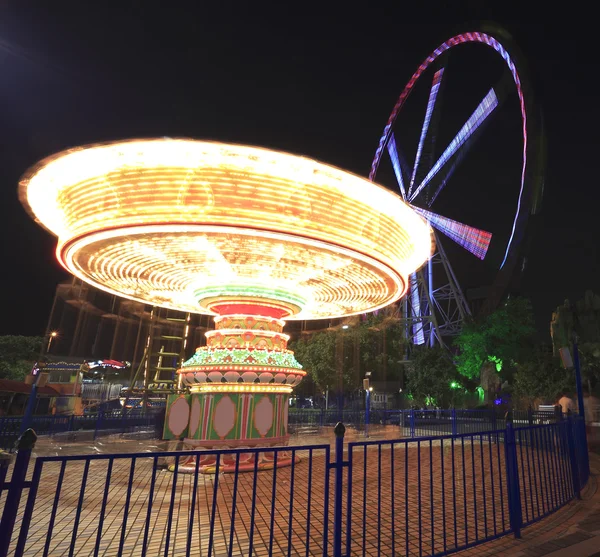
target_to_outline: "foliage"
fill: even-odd
[[[32,368],[39,355],[43,340],[41,337],[16,336],[0,336],[0,378],[4,379],[23,380]]]
[[[290,344],[290,348],[294,350],[296,358],[310,375],[317,386],[322,390],[337,385],[337,373],[335,357],[336,353],[336,336],[327,331],[317,333],[307,338],[302,338]]]
[[[582,378],[587,384],[589,389],[592,390],[600,384],[600,340],[597,342],[587,342],[578,345]]]
[[[401,381],[404,370],[405,342],[399,322],[384,315],[369,314],[365,320],[360,323],[355,332],[360,348],[360,366],[359,375],[364,375],[363,371],[371,371],[375,380]]]
[[[440,407],[447,407],[453,404],[457,396],[464,390],[465,382],[458,374],[457,370],[446,350],[438,346],[429,348],[423,347],[415,347],[407,375],[406,388],[419,408],[432,403]]]
[[[582,378],[591,389],[600,382],[600,296],[588,290],[582,299],[573,305],[567,300],[552,313],[551,328],[553,345],[555,354],[558,354],[560,349],[564,347],[571,347],[574,336],[577,336],[579,349]]]
[[[458,371],[463,375],[471,379],[478,379],[483,364],[489,361],[495,363],[500,372],[505,376],[509,375],[516,362],[525,361],[533,346],[533,338],[535,331],[532,309],[529,300],[522,298],[509,298],[503,305],[479,323],[474,322],[467,324],[454,343],[458,348],[456,359]]]
[[[538,349],[528,361],[516,365],[512,383],[512,394],[514,399],[522,401],[525,405],[535,406],[540,403],[551,404],[555,403],[563,391],[573,390],[573,373],[564,369],[559,359],[555,357],[548,351]]]
[[[309,374],[316,385],[322,392],[328,387],[334,390],[338,388],[338,371],[341,371],[344,391],[349,392],[360,389],[366,372],[371,371],[373,380],[399,380],[403,371],[404,344],[398,322],[384,311],[377,314],[371,314],[358,320],[347,329],[339,328],[322,331],[301,338],[289,344],[290,348],[295,352],[295,357]]]

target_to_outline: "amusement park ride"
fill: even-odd
[[[441,44],[418,68],[399,98],[386,125],[367,180],[310,159],[254,147],[171,138],[122,141],[78,147],[47,158],[28,171],[20,185],[21,202],[36,221],[58,237],[57,258],[66,269],[85,284],[152,309],[144,353],[134,375],[145,380],[139,394],[130,389],[125,397],[156,395],[168,397],[164,436],[197,447],[268,446],[286,444],[288,396],[306,373],[287,348],[288,335],[283,332],[285,321],[333,318],[367,313],[400,301],[407,340],[413,344],[444,345],[471,313],[440,239],[428,224],[482,260],[486,257],[493,234],[436,214],[430,210],[489,117],[497,110],[511,88],[516,92],[522,125],[522,161],[519,185],[513,201],[516,208],[487,306],[498,304],[517,265],[528,216],[536,208],[534,182],[542,183],[538,155],[540,149],[531,96],[509,40],[483,31],[457,35]],[[505,62],[509,77],[490,89],[438,158],[432,156],[441,121],[441,91],[448,72],[445,65],[449,52],[469,44],[491,49]],[[402,108],[419,80],[432,79],[413,165],[409,166],[400,144]],[[215,329],[206,332],[207,344],[184,362],[192,314],[214,315]],[[401,197],[374,182],[387,163],[391,164]],[[173,325],[153,334],[155,321]]]
[[[200,348],[176,373],[190,394],[173,394],[168,398],[164,435],[198,447],[282,445],[287,441],[288,396],[306,373],[287,348],[288,336],[282,332],[285,320],[319,319],[360,314],[382,308],[400,299],[408,289],[407,277],[427,260],[433,247],[430,226],[394,193],[367,180],[313,160],[258,148],[199,141],[165,138],[100,144],[67,150],[42,161],[28,172],[20,184],[21,200],[35,220],[58,237],[57,258],[69,272],[97,288],[139,302],[184,312],[206,313],[215,316],[216,330],[206,333],[208,345]]]
[[[445,346],[450,338],[458,334],[472,313],[440,238],[442,234],[481,260],[485,259],[491,243],[495,241],[496,261],[488,261],[489,268],[497,269],[481,309],[483,313],[491,312],[500,302],[515,276],[525,265],[524,238],[529,216],[537,211],[543,188],[544,144],[540,117],[533,104],[533,97],[522,56],[506,32],[496,27],[484,26],[481,31],[458,34],[440,44],[422,63],[402,91],[389,117],[372,163],[369,178],[384,183],[377,174],[385,163],[391,164],[397,187],[403,199],[435,229],[436,251],[425,266],[409,276],[409,294],[403,299],[401,312],[406,338],[411,344],[431,346],[436,343]],[[514,181],[518,186],[505,185],[514,207],[509,223],[497,234],[475,228],[431,211],[436,202],[467,153],[479,138],[491,117],[499,112],[502,105],[512,100],[515,111],[519,111],[521,123],[521,163]],[[468,51],[468,46],[495,52],[504,64],[504,72],[497,84],[487,90],[482,100],[437,158],[433,154],[445,120],[442,114],[442,91],[448,79],[450,54],[456,56]],[[427,101],[412,166],[408,164],[402,147],[410,143],[410,137],[402,120],[410,94],[429,81]]]

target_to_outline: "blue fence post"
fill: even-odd
[[[573,491],[576,498],[581,500],[580,489],[580,485],[579,468],[576,449],[575,440],[576,431],[574,429],[574,423],[572,415],[570,413],[567,418],[567,435],[572,481]]]
[[[458,434],[457,428],[456,409],[452,407],[451,414],[452,435],[455,436]]]
[[[335,483],[334,506],[334,521],[333,528],[334,532],[333,547],[333,557],[342,557],[342,503],[343,481],[343,468],[344,464],[343,457],[343,443],[346,428],[342,422],[338,422],[334,428],[334,432],[336,437],[335,450]]]
[[[585,476],[584,480],[582,487],[585,487],[589,478],[590,467],[589,466],[589,450],[587,436],[586,427],[584,418],[580,418],[580,432],[581,446],[584,459],[585,471]]]
[[[586,431],[585,421],[582,416],[577,416],[574,418],[575,432],[574,438],[575,438],[577,453],[577,457],[579,465],[579,483],[580,491],[586,485],[589,478],[589,456]]]
[[[409,412],[409,418],[410,434],[411,438],[415,438],[415,424],[414,409],[411,408]]]
[[[320,410],[320,427],[322,428],[324,425],[324,413],[325,411],[322,407]]]
[[[17,454],[13,472],[4,507],[3,513],[0,522],[0,557],[6,557],[9,551],[9,547],[17,515],[19,511],[19,506],[23,489],[26,487],[26,476],[32,450],[38,437],[32,429],[27,429],[19,438],[17,442]]]
[[[512,423],[510,421],[506,424],[505,441],[505,450],[506,472],[509,513],[510,525],[516,539],[521,537],[522,516],[518,468],[515,435]]]

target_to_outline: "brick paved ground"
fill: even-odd
[[[600,474],[600,455],[590,454],[590,460],[592,475],[588,484],[582,493],[582,501],[572,501],[552,515],[524,529],[521,539],[515,539],[512,534],[477,547],[462,551],[455,555],[462,557],[538,557],[544,556],[553,557],[595,557],[600,550],[600,491],[596,480]]]
[[[75,460],[64,465],[62,488],[57,492],[62,463],[45,462],[24,555],[43,555],[47,543],[48,556],[68,555],[71,542],[75,538],[74,555],[94,555],[105,491],[107,496],[98,555],[126,555],[143,555],[145,526],[149,525],[146,555],[185,555],[189,543],[192,555],[208,555],[212,527],[213,555],[283,555],[291,548],[291,555],[323,555],[324,523],[329,520],[329,555],[331,551],[332,505],[327,513],[324,507],[327,475],[324,450],[300,451],[301,462],[291,468],[240,474],[237,484],[233,475],[220,475],[215,493],[215,476],[199,475],[195,487],[195,477],[158,470],[150,499],[154,458],[138,458],[132,471],[130,459],[114,460],[107,489],[108,460],[92,461],[88,469],[85,491],[80,495],[85,463]],[[351,493],[351,533],[353,555],[377,555],[428,555],[500,534],[508,529],[508,507],[503,446],[477,437],[462,442],[417,442],[354,447],[344,458],[352,458],[351,490],[346,468],[343,487],[344,527],[347,523],[347,493]],[[533,486],[541,477],[564,477],[566,463],[553,453],[526,447],[521,456],[523,505],[532,518],[543,514],[544,506],[570,498],[568,487],[559,481]],[[512,535],[469,550],[464,554],[491,555],[512,547]],[[523,531],[528,534],[539,531],[577,505],[573,504]],[[253,487],[256,478],[256,509],[252,516]],[[125,532],[122,527],[125,507],[129,508]],[[329,475],[329,490],[333,497],[333,473]],[[132,490],[127,503],[127,488],[131,479]],[[51,519],[54,504],[57,510],[53,525]],[[251,537],[254,553],[249,551]]]

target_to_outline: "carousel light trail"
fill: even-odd
[[[407,274],[428,259],[431,243],[419,218],[394,194],[363,179],[305,158],[249,147],[183,140],[144,140],[76,149],[48,158],[33,169],[21,183],[21,198],[39,222],[59,237],[57,253],[60,262],[72,273],[101,289],[139,301],[186,311],[202,311],[202,292],[222,290],[215,295],[234,295],[256,286],[279,290],[283,297],[303,307],[295,318],[304,319],[359,313],[391,303],[405,293]]]
[[[190,446],[212,447],[286,444],[288,396],[306,374],[287,347],[289,336],[281,332],[286,320],[337,317],[376,310],[398,300],[407,290],[408,276],[427,260],[433,248],[430,226],[397,195],[365,179],[303,157],[253,147],[168,138],[92,145],[70,150],[45,159],[29,171],[20,183],[20,200],[38,222],[59,237],[56,252],[59,263],[76,276],[98,288],[143,303],[185,311],[215,315],[216,330],[206,333],[207,345],[202,347],[178,369],[179,384],[190,391],[169,396],[164,434],[167,439],[183,439]],[[273,467],[267,453],[261,453],[259,467]],[[282,453],[277,466],[290,464],[291,460]],[[201,470],[211,470],[214,463],[202,460]],[[244,466],[255,467],[252,458]]]

